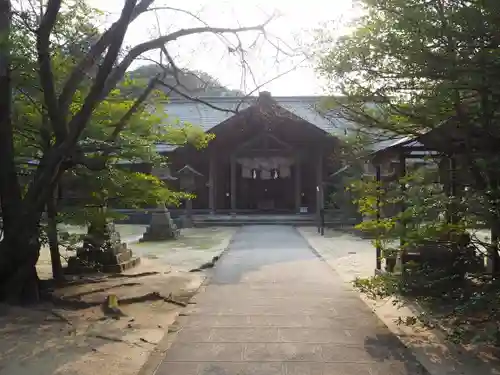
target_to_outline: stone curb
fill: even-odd
[[[179,320],[180,314],[188,308],[191,301],[198,295],[203,292],[210,283],[211,279],[211,275],[207,275],[196,291],[188,302],[188,306],[180,310],[172,324],[168,327],[164,336],[153,351],[149,355],[147,359],[137,374],[138,375],[154,375],[165,357],[167,351],[174,341],[180,328],[180,324]],[[225,247],[219,255],[219,258],[211,270],[215,269],[218,263],[228,251],[234,239],[236,232],[233,234]],[[174,330],[171,330],[172,327],[178,328]]]
[[[367,297],[358,293],[360,298],[402,343],[411,351],[414,356],[427,371],[431,375],[496,375],[500,374],[500,370],[496,370],[473,354],[468,352],[454,344],[446,342],[444,333],[437,329],[428,329],[425,336],[418,333],[412,326],[398,325],[395,321],[398,317],[417,316],[422,311],[418,306],[410,305],[399,308],[393,304],[391,299],[382,304],[378,305]],[[322,259],[335,273],[341,274],[321,253],[321,244],[315,243],[316,233],[312,234],[306,233],[297,227],[297,232],[304,238],[315,255]],[[320,236],[319,240],[326,240]]]

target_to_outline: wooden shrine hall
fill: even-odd
[[[175,188],[192,192],[195,197],[189,204],[193,210],[210,212],[283,213],[316,213],[325,205],[325,178],[340,167],[332,156],[338,140],[333,135],[336,129],[332,121],[322,116],[317,109],[320,97],[273,97],[265,91],[257,97],[244,98],[236,97],[204,98],[209,104],[174,98],[166,107],[168,115],[201,127],[204,131],[215,135],[206,148],[200,150],[190,145],[180,147],[160,146],[158,150],[168,156],[172,174],[177,180],[168,182]]]

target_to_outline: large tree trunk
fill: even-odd
[[[14,147],[13,128],[11,118],[11,104],[12,100],[10,66],[10,48],[8,35],[10,35],[10,1],[6,0],[0,0],[0,201],[3,220],[3,230],[6,237],[12,232],[12,225],[19,213],[19,206],[21,202],[21,190],[19,184],[14,157]]]
[[[0,0],[0,153],[0,201],[2,213],[4,236],[0,243],[0,300],[6,300],[12,302],[19,302],[38,299],[38,279],[35,266],[38,259],[39,247],[38,227],[34,225],[23,226],[23,206],[21,191],[16,169],[13,130],[11,118],[11,110],[12,100],[10,66],[10,44],[11,4],[10,0]],[[30,224],[35,221],[29,220]]]
[[[0,300],[12,303],[36,302],[39,298],[39,284],[35,266],[38,260],[40,247],[38,228],[36,227],[29,230],[25,227],[21,232],[15,235],[6,236],[0,244]]]

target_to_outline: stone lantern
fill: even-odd
[[[176,225],[173,221],[167,208],[166,207],[164,202],[159,202],[157,209],[152,212],[150,224],[140,241],[158,241],[174,239],[178,237],[180,232]],[[170,172],[170,168],[167,166],[157,167],[152,169],[152,174],[164,182],[177,180],[177,178],[172,176]]]
[[[179,175],[181,189],[187,192],[193,192],[196,186],[196,177],[203,177],[203,175],[192,167],[188,165],[187,164],[176,173]]]
[[[164,165],[164,166],[152,168],[151,174],[155,176],[159,179],[163,181],[173,181],[177,180],[177,178],[171,175],[170,168],[166,165]]]
[[[180,188],[187,193],[191,193],[195,191],[196,183],[196,178],[203,177],[203,175],[199,172],[189,165],[186,165],[177,172],[178,177],[179,175],[180,184]],[[192,201],[189,197],[186,201],[185,209],[184,222],[184,226],[187,227],[192,226]]]

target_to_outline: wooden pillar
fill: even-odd
[[[300,160],[297,160],[295,165],[294,174],[295,197],[295,205],[296,213],[300,214],[301,200],[301,165]]]
[[[231,156],[230,163],[230,193],[231,205],[231,209],[233,213],[236,213],[236,190],[237,192],[236,185],[236,160],[234,156]]]
[[[400,205],[400,211],[402,215],[405,211],[406,207],[404,196],[406,196],[406,183],[401,180],[405,178],[406,174],[406,158],[403,150],[401,150],[399,156],[399,173],[398,177],[400,180],[400,186],[402,198],[403,198]],[[405,234],[407,222],[402,217],[401,224],[403,231],[403,235],[400,239],[400,244],[402,247],[405,243],[404,232]]]
[[[216,210],[216,161],[215,154],[211,152],[210,156],[209,165],[209,207],[212,215],[213,214],[214,214]]]
[[[377,224],[380,225],[381,215],[381,168],[380,164],[376,164],[376,181],[377,185],[376,190],[377,190],[376,211],[376,216]],[[378,237],[377,239],[376,244],[376,270],[381,270],[381,258],[382,256],[381,245]]]
[[[406,198],[406,182],[402,181],[406,176],[406,156],[404,150],[400,150],[399,159],[399,170],[398,177],[400,181],[400,188],[401,192],[402,198],[400,205],[400,213],[403,215],[406,209],[405,196]],[[405,266],[404,265],[405,254],[406,250],[404,248],[406,244],[406,237],[407,225],[406,218],[402,217],[400,221],[401,231],[400,243],[401,251],[398,258],[394,259],[397,263],[398,259],[401,263],[397,265]],[[395,262],[394,266],[397,264]]]
[[[447,219],[450,224],[457,224],[458,220],[456,201],[458,193],[458,183],[456,174],[456,170],[457,166],[455,157],[452,156],[447,159],[448,171],[448,182],[449,186],[448,187],[447,194],[451,199],[450,206],[449,204],[448,210]]]
[[[186,200],[186,215],[189,220],[193,219],[192,218],[192,198],[191,200],[190,198]]]
[[[324,205],[323,172],[323,156],[320,152],[316,165],[316,173],[317,197],[317,204],[316,211],[319,216],[319,214],[321,209],[322,209]]]
[[[323,156],[321,152],[320,152],[317,159],[316,166],[316,198],[317,196],[316,203],[316,215],[318,226],[318,232],[321,232],[321,221],[322,217],[321,213],[323,208],[324,203],[323,180]]]

